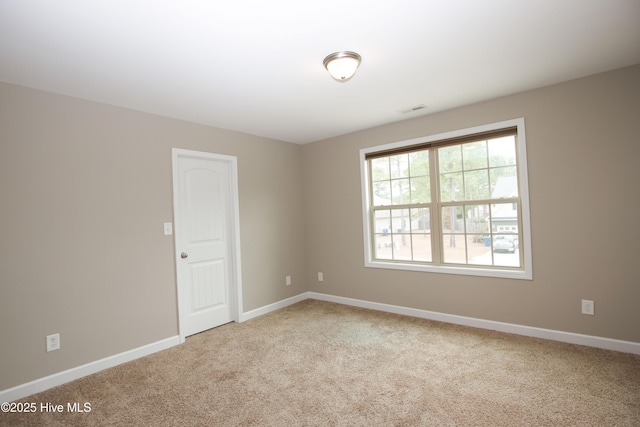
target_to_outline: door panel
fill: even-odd
[[[189,228],[189,239],[191,243],[224,240],[224,205],[218,202],[223,197],[221,193],[225,190],[221,188],[225,183],[221,171],[204,169],[186,169],[185,174],[186,184],[186,210],[188,214],[188,223],[184,225]],[[191,167],[198,167],[196,164]]]
[[[227,299],[225,289],[220,286],[212,286],[212,284],[221,283],[226,283],[226,278],[224,264],[224,260],[214,260],[202,263],[191,263],[189,266],[191,271],[192,297],[192,303],[191,305],[193,313],[225,304]]]

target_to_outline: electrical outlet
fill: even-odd
[[[590,300],[582,300],[582,314],[590,315],[594,315],[595,308],[594,307],[594,301]]]
[[[286,276],[285,281],[286,286],[287,286],[291,285],[292,281],[291,280],[291,276]]]
[[[60,335],[61,334],[57,333],[56,334],[50,335],[46,337],[46,351],[48,352],[61,349],[60,348]]]
[[[319,282],[322,282],[324,279],[323,274],[322,272],[318,272],[317,274],[317,278]]]

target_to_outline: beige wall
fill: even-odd
[[[173,221],[172,202],[171,147],[177,147],[238,156],[244,312],[306,292],[302,202],[302,150],[300,146],[155,116],[5,84],[0,85],[0,390],[177,335],[177,309],[172,236],[163,236],[163,223]],[[60,332],[62,350],[45,353],[45,335]],[[285,287],[284,275],[292,275],[293,285]]]
[[[640,268],[640,143],[638,124],[640,117],[640,65],[448,111],[404,121],[303,146],[303,162],[305,166],[305,205],[307,249],[307,280],[312,291],[451,314],[631,341],[640,342]],[[525,117],[530,189],[534,280],[528,281],[364,268],[359,157],[361,148],[511,119]],[[594,299],[596,316],[581,315],[581,299]],[[324,272],[324,282],[316,282],[317,271]]]
[[[640,109],[640,65],[562,84],[301,146],[156,116],[0,83],[0,344],[0,390],[171,337],[178,334],[173,239],[162,234],[162,222],[172,221],[171,147],[238,156],[244,312],[311,290],[323,293],[471,317],[640,342],[640,274],[636,266],[640,244],[640,147],[636,130]],[[518,117],[526,119],[533,240],[534,281],[524,281],[364,268],[358,149]],[[44,352],[46,334],[61,332],[62,350],[49,353]],[[596,317],[580,315],[580,299],[595,299]],[[292,275],[293,286],[284,286],[284,275]],[[325,274],[325,282],[315,281],[318,270]]]

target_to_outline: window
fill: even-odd
[[[365,253],[366,267],[375,267],[527,279],[531,279],[531,252],[524,119],[517,119],[490,125],[375,147],[361,150]]]

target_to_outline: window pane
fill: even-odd
[[[412,234],[413,254],[413,260],[415,261],[432,262],[431,235],[429,234]]]
[[[385,235],[389,234],[391,230],[391,211],[386,209],[382,210],[376,210],[374,214],[375,228],[375,233],[381,233]]]
[[[515,233],[517,236],[518,230],[517,231],[518,224],[518,211],[516,203],[503,203],[493,205],[491,209],[491,217],[492,231],[493,233],[506,232]]]
[[[392,257],[396,260],[412,260],[412,252],[411,235],[403,233],[404,234],[393,234],[393,250],[394,256]]]
[[[444,147],[437,150],[438,160],[439,160],[438,164],[440,173],[453,172],[457,172],[462,170],[462,146],[451,146],[449,147]]]
[[[409,223],[409,209],[392,209],[392,232],[397,233],[410,232]]]
[[[478,141],[478,142],[463,144],[463,162],[464,170],[468,170],[477,169],[487,168],[487,148],[486,141]]]
[[[430,233],[430,213],[429,208],[414,208],[410,210],[411,220],[411,229],[412,233]]]
[[[489,205],[465,205],[464,207],[466,214],[466,232],[470,234],[480,234],[482,235],[489,234],[489,223],[487,219],[489,215]]]
[[[411,193],[410,180],[407,178],[403,179],[398,179],[391,181],[392,191],[392,198],[393,204],[406,204],[410,203],[410,195]]]
[[[441,201],[446,202],[453,201],[457,201],[456,194],[461,191],[463,187],[463,176],[461,172],[457,173],[440,174],[440,193]]]
[[[488,141],[489,163],[489,167],[512,165],[516,165],[516,159],[515,136],[508,136],[505,137],[494,139]]]
[[[497,234],[493,236],[493,244],[492,242],[494,257],[494,265],[499,266],[507,266],[518,267],[520,266],[519,245],[519,240],[517,235],[511,234]]]
[[[441,214],[442,220],[442,228],[445,233],[464,233],[464,225],[463,206],[448,206],[442,208]]]
[[[427,150],[422,151],[414,152],[409,154],[410,164],[410,174],[412,177],[423,176],[429,176],[429,151]]]
[[[413,252],[413,261],[419,261],[432,262],[432,255],[430,227],[430,213],[429,208],[416,208],[410,210]]]
[[[422,176],[417,178],[411,177],[411,203],[430,203],[431,199],[430,176]]]
[[[464,195],[460,197],[460,199],[467,200],[473,200],[486,199],[490,198],[489,176],[487,168],[486,169],[464,172]]]
[[[517,250],[515,254],[499,253],[494,253],[494,266],[499,267],[521,267],[520,263],[519,250]]]
[[[390,181],[380,181],[372,183],[373,187],[373,206],[381,206],[390,205],[391,197],[391,185]]]
[[[466,264],[466,240],[464,235],[444,234],[443,239],[444,263],[451,263]]]
[[[374,244],[375,258],[380,259],[392,260],[393,258],[391,234],[376,234]]]
[[[408,154],[399,154],[401,155],[390,156],[389,158],[391,174],[391,178],[401,178],[409,176],[409,171]]]
[[[518,197],[518,187],[516,167],[512,166],[508,167],[505,167],[490,169],[492,193],[491,198],[496,199],[503,198]]]
[[[371,172],[372,180],[375,181],[385,180],[390,178],[389,165],[389,157],[383,158],[378,158],[371,160]]]
[[[493,260],[492,257],[490,236],[484,234],[467,235],[467,245],[468,263],[475,265],[492,265]]]

